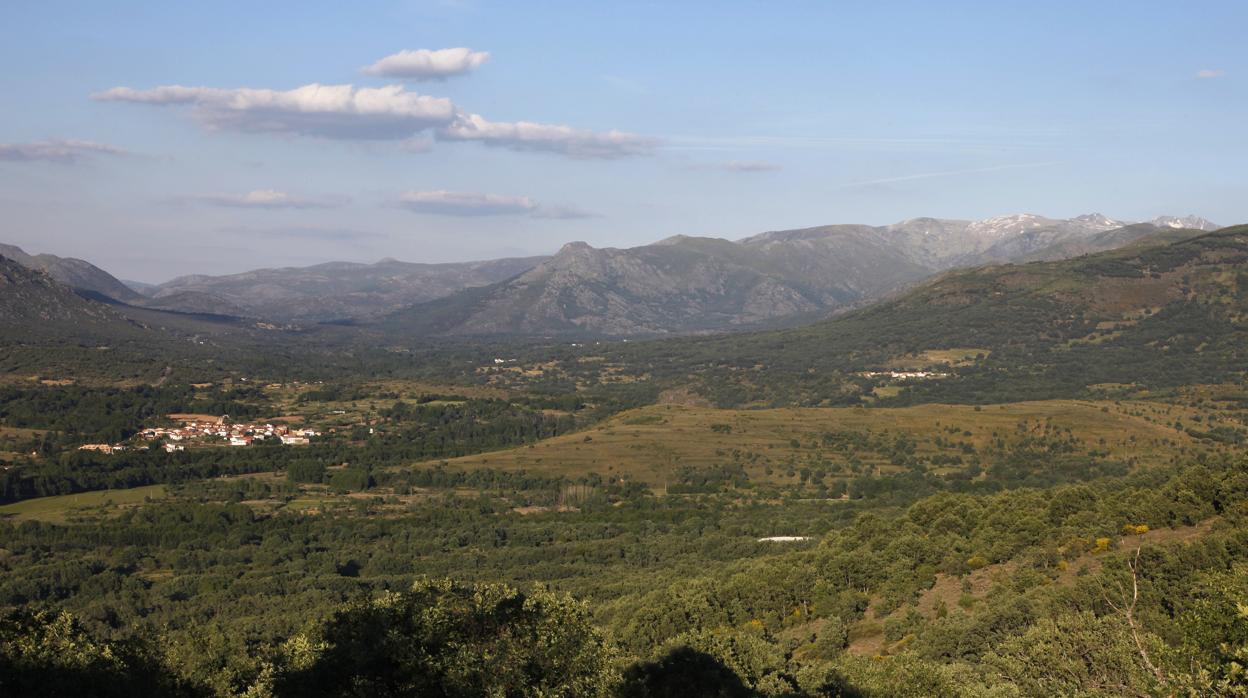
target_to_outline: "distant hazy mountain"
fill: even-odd
[[[105,271],[83,260],[74,258],[64,258],[48,254],[30,255],[17,246],[0,244],[0,254],[28,268],[45,272],[53,279],[72,288],[101,294],[113,299],[128,302],[137,300],[142,297],[129,287]]]
[[[153,291],[157,288],[157,284],[150,283],[126,279],[121,279],[122,283],[139,294],[146,295]]]
[[[835,226],[831,229],[792,231],[738,242],[709,238],[678,237],[627,250],[596,249],[583,242],[569,243],[551,258],[524,274],[484,289],[476,289],[401,311],[387,319],[388,326],[399,331],[483,334],[512,333],[577,333],[611,335],[634,335],[713,330],[851,303],[861,298],[883,294],[929,274],[928,270],[912,261],[865,226]]]
[[[732,242],[723,239],[678,237],[631,249],[595,249],[582,242],[566,244],[555,256],[523,274],[488,287],[466,291],[397,312],[384,322],[394,332],[417,334],[530,334],[649,335],[711,331],[763,323],[802,313],[826,312],[879,298],[943,270],[980,264],[1059,258],[1110,249],[1157,234],[1161,229],[1151,224],[1130,225],[1095,213],[1067,220],[1022,214],[975,221],[917,218],[886,226],[842,225],[769,232]]]
[[[283,321],[321,321],[365,317],[445,296],[464,289],[492,284],[532,268],[545,258],[533,257],[449,264],[416,264],[387,259],[374,264],[334,262],[303,268],[263,269],[225,276],[198,275],[181,277],[148,289],[146,305],[167,309],[235,315],[246,315]]]
[[[137,306],[188,313],[256,318],[280,323],[375,319],[399,334],[586,334],[616,336],[703,332],[781,322],[786,318],[806,318],[873,301],[934,274],[955,268],[996,263],[1059,259],[1112,249],[1167,231],[1216,229],[1202,217],[1160,217],[1148,223],[1130,224],[1095,213],[1064,220],[1023,213],[978,220],[915,218],[884,226],[840,225],[767,232],[736,241],[678,236],[632,249],[595,249],[584,243],[570,243],[553,256],[445,264],[414,264],[389,259],[373,264],[334,262],[303,268],[262,269],[225,276],[188,275],[156,286],[135,284],[142,294],[86,261],[49,255],[32,256],[13,246],[0,246],[0,253],[75,288]]]

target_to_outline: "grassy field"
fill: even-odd
[[[128,507],[138,506],[149,500],[163,499],[167,493],[164,485],[153,485],[123,490],[107,490],[32,499],[0,506],[0,520],[4,519],[21,521],[30,520],[49,522],[63,522],[70,518],[86,514],[112,514]]]
[[[752,479],[791,485],[802,466],[818,463],[846,475],[868,473],[884,475],[903,470],[891,462],[898,437],[913,443],[912,454],[931,463],[932,472],[949,471],[989,457],[983,454],[1025,443],[1049,443],[1060,439],[1076,452],[1147,466],[1169,462],[1182,452],[1208,448],[1174,426],[1176,420],[1191,425],[1197,412],[1187,407],[1149,402],[1103,402],[1058,400],[987,406],[937,405],[883,409],[845,408],[800,408],[761,410],[730,410],[662,404],[624,412],[590,430],[557,437],[529,446],[448,460],[453,467],[515,469],[572,476],[594,473],[628,477],[661,487],[680,466],[707,467],[739,462]]]

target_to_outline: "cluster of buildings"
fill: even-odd
[[[869,378],[876,377],[889,377],[895,379],[934,379],[948,377],[947,373],[927,371],[868,371],[860,374]]]
[[[99,443],[97,444],[86,444],[79,446],[79,450],[99,452],[108,455],[127,450],[129,447],[123,444],[115,444]],[[148,446],[141,446],[134,449],[137,450],[148,450]]]
[[[141,434],[144,439],[151,440],[164,439],[166,451],[182,450],[181,441],[211,439],[226,439],[230,446],[248,446],[255,442],[275,438],[280,440],[283,444],[298,445],[308,444],[311,437],[321,436],[320,432],[308,428],[298,429],[283,425],[244,423],[227,423],[227,417],[210,420],[185,420],[180,426],[169,428],[157,427],[145,429]]]
[[[183,441],[225,440],[231,446],[248,446],[258,441],[277,439],[287,445],[304,445],[309,443],[310,438],[320,436],[321,432],[306,428],[294,428],[284,425],[241,423],[228,423],[228,416],[209,420],[193,419],[184,421],[177,427],[156,427],[144,429],[139,436],[148,441],[163,440],[162,448],[170,454],[185,449]],[[96,443],[80,445],[78,450],[91,451],[111,455],[131,449],[145,451],[151,447],[144,445],[137,445]]]

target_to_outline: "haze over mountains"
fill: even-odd
[[[397,312],[385,321],[392,329],[427,334],[576,334],[618,336],[701,332],[764,324],[806,313],[823,313],[874,300],[947,269],[990,263],[1052,259],[1110,249],[1166,231],[1153,223],[1130,225],[1095,214],[1062,221],[1027,214],[976,221],[918,218],[887,226],[839,225],[765,233],[737,241],[679,236],[650,245],[627,249],[595,249],[583,243],[571,243],[530,271],[490,287],[461,291],[455,295]],[[1209,229],[1216,227],[1202,221],[1192,221]]]
[[[583,242],[569,243],[552,256],[447,264],[414,264],[389,259],[373,264],[334,262],[303,268],[262,269],[225,276],[188,276],[136,290],[83,260],[31,254],[13,246],[0,246],[0,254],[91,296],[112,299],[131,306],[306,324],[348,320],[378,325],[393,334],[411,336],[442,334],[556,334],[630,336],[702,332],[757,326],[823,314],[873,301],[948,269],[988,264],[1058,259],[1111,249],[1172,231],[1208,231],[1218,227],[1201,217],[1162,217],[1146,223],[1130,224],[1095,213],[1064,220],[1024,214],[977,220],[916,218],[885,226],[835,225],[763,233],[736,241],[704,237],[678,236],[631,249],[594,248]]]
[[[0,243],[0,256],[8,258],[27,268],[45,272],[53,279],[68,286],[82,290],[97,292],[113,299],[125,302],[131,302],[143,298],[140,294],[103,270],[81,259],[60,257],[49,254],[31,255],[15,246]]]

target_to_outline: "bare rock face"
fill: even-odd
[[[1182,217],[1170,216],[1160,216],[1149,222],[1153,225],[1164,228],[1185,229],[1189,229],[1205,231],[1213,231],[1222,227],[1194,214]]]

